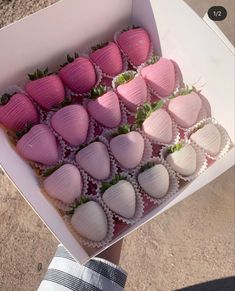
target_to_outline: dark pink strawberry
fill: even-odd
[[[20,155],[26,159],[29,160],[41,163],[45,165],[51,165],[56,164],[59,160],[59,154],[57,142],[55,137],[50,129],[46,125],[42,124],[39,124],[32,127],[29,132],[24,135],[18,142],[16,147]]]
[[[90,97],[90,98],[94,100],[89,101],[88,105],[87,106],[88,111],[93,118],[103,125],[110,128],[116,127],[120,124],[121,120],[121,113],[119,101],[118,97],[114,91],[113,90],[109,90],[104,86],[101,85],[92,90]]]
[[[88,59],[84,57],[79,57],[76,53],[74,58],[68,55],[67,60],[68,62],[64,64],[59,72],[59,75],[63,81],[65,85],[73,91],[79,94],[80,93],[85,93],[91,90],[95,85],[97,80],[96,73],[94,66],[89,59]]]
[[[162,97],[166,97],[170,95],[174,90],[175,86],[175,70],[174,65],[172,61],[161,57],[159,61],[158,58],[154,56],[147,63],[148,65],[141,70],[141,75],[145,80],[148,86],[151,88]]]
[[[90,59],[98,66],[99,66],[102,71],[106,74],[113,77],[121,73],[123,66],[121,54],[119,49],[117,45],[113,42],[108,42],[110,43],[101,43],[94,47],[92,47],[93,52],[89,55]]]
[[[147,60],[150,52],[150,39],[148,34],[144,29],[136,27],[133,28],[126,31],[124,31],[118,36],[117,40],[118,44],[126,55],[128,56],[131,62],[134,66],[138,66],[143,63]]]
[[[48,69],[46,69],[46,70],[42,72],[43,71],[38,70],[33,74],[28,75],[31,81],[26,84],[26,92],[41,106],[49,110],[58,105],[64,100],[65,96],[65,92],[63,84],[59,76],[50,74],[48,74]]]
[[[11,96],[12,95],[4,94],[0,99],[0,123],[4,125],[6,128],[19,131],[25,128],[27,125],[36,123],[38,120],[38,114],[34,106],[31,101],[26,95],[18,93],[16,93]]]

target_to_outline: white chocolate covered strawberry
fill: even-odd
[[[195,149],[189,144],[185,144],[181,142],[169,148],[169,153],[166,158],[166,160],[174,171],[184,176],[190,176],[194,174],[196,170],[197,166],[197,155]]]
[[[140,168],[142,169],[141,170],[138,176],[138,181],[141,187],[146,193],[155,198],[161,198],[165,196],[168,191],[169,187],[169,174],[165,166],[161,164],[155,164],[154,162],[150,162]]]
[[[190,139],[194,142],[199,146],[205,150],[208,154],[212,156],[216,156],[220,151],[221,143],[221,135],[219,131],[215,125],[208,123],[210,124],[206,124],[201,128],[200,128],[190,136]]]
[[[141,134],[136,131],[130,131],[130,127],[128,125],[124,125],[118,129],[117,135],[111,139],[110,143],[110,147],[113,154],[116,159],[121,165],[123,167],[129,169],[135,168],[141,161],[144,151],[144,140]]]
[[[117,175],[111,182],[106,182],[102,184],[101,191],[103,192],[103,196],[102,197],[105,203],[112,211],[125,218],[131,218],[135,215],[136,203],[136,198],[135,191],[133,187],[130,182],[125,180],[121,177]]]

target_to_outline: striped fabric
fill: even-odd
[[[121,268],[117,266],[110,262],[100,258],[93,258],[83,266],[78,263],[74,259],[65,249],[62,245],[59,245],[56,252],[54,257],[48,268],[48,270],[44,278],[39,287],[38,291],[102,291],[123,291],[125,284],[127,275],[125,271]]]

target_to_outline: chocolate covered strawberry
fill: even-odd
[[[103,183],[101,189],[102,194],[103,192],[102,198],[106,205],[114,212],[123,217],[128,219],[132,218],[135,214],[136,206],[136,198],[135,191],[131,183],[120,176],[117,175],[112,181]]]
[[[87,106],[88,111],[93,118],[101,124],[107,127],[111,128],[116,127],[120,124],[121,120],[121,113],[119,101],[118,97],[114,91],[113,90],[109,90],[104,86],[101,85],[95,88],[94,88],[88,98],[90,99]]]
[[[59,160],[59,153],[57,144],[56,139],[51,130],[45,124],[39,124],[32,127],[29,132],[24,135],[17,143],[17,150],[21,156],[28,160],[29,160],[41,163],[45,165],[51,165],[56,164]]]
[[[75,52],[75,56],[74,58],[68,55],[67,57],[67,61],[62,67],[59,72],[59,75],[63,81],[65,85],[73,91],[79,94],[86,93],[92,89],[95,85],[97,80],[95,68],[94,66],[89,59],[81,56],[80,57]]]
[[[195,89],[195,88],[190,89],[187,85],[185,88],[180,89],[178,93],[177,94],[172,96],[169,102],[168,107],[168,111],[169,111],[176,122],[176,123],[185,128],[193,126],[194,124],[198,122],[199,114],[201,110],[202,106],[202,102],[200,97],[197,93]]]
[[[38,70],[34,73],[28,75],[30,80],[26,85],[25,89],[26,91],[39,105],[48,110],[52,109],[54,107],[59,105],[64,100],[65,96],[65,92],[63,84],[59,76],[58,76],[54,74],[49,74],[48,71],[48,67],[46,70],[42,71]]]
[[[169,188],[169,174],[165,166],[161,164],[157,164],[153,162],[150,162],[141,167],[140,173],[138,175],[138,181],[140,185],[145,192],[151,196],[155,198],[160,198],[164,196],[165,196]]]
[[[148,34],[144,29],[137,27],[133,27],[133,28],[126,30],[125,30],[118,36],[117,41],[118,44],[121,48],[123,52],[127,55],[131,62],[134,66],[138,66],[146,61],[149,55],[150,51],[151,44],[150,43],[150,39]]]
[[[189,176],[195,173],[197,165],[197,157],[195,149],[189,144],[185,144],[181,142],[177,144],[171,147],[170,147],[166,160],[174,171],[184,176]]]
[[[155,56],[148,61],[147,62],[147,66],[141,69],[141,75],[144,79],[149,87],[155,91],[158,94],[163,97],[167,97],[167,96],[171,95],[174,90],[176,81],[175,78],[175,70],[174,65],[172,61],[165,58],[159,58]]]
[[[113,42],[108,42],[106,43],[102,43],[92,47],[92,51],[93,51],[89,56],[92,61],[98,66],[99,66],[102,71],[109,76],[113,77],[117,75],[122,72],[123,64],[121,54],[119,49],[117,45]]]
[[[136,131],[130,131],[130,127],[127,125],[121,126],[118,130],[117,134],[111,139],[110,143],[110,147],[113,154],[116,159],[121,165],[123,167],[129,169],[135,168],[141,161],[144,151],[144,140],[141,134]]]
[[[205,150],[205,152],[212,156],[216,156],[220,151],[221,145],[221,136],[220,132],[217,127],[213,124],[208,123],[210,124],[206,124],[201,128],[197,129],[189,138],[199,146]]]
[[[53,115],[51,119],[51,124],[55,131],[60,134],[63,138],[65,140],[72,145],[75,146],[79,145],[85,142],[87,136],[89,123],[89,118],[87,112],[83,106],[77,104],[73,104],[62,108]]]
[[[126,71],[118,76],[115,80],[115,86],[119,96],[128,109],[132,111],[136,111],[137,107],[147,101],[147,86],[144,80],[140,75],[139,77],[135,71]]]
[[[77,152],[76,157],[76,162],[89,174],[96,179],[101,180],[108,178],[110,174],[110,160],[108,151],[106,146],[101,142],[96,141],[88,145],[82,149]]]
[[[76,199],[80,197],[82,190],[82,179],[78,168],[70,164],[66,164],[50,170],[43,174],[48,177],[43,181],[43,186],[47,193],[52,197],[60,200],[68,204],[72,203]]]
[[[24,129],[27,125],[36,123],[38,120],[38,114],[34,106],[29,98],[23,94],[19,93],[16,93],[12,95],[12,96],[8,94],[5,94],[0,97],[0,124],[4,124],[2,125],[9,129],[20,131]]]
[[[94,201],[90,201],[82,196],[80,199],[76,201],[72,207],[71,211],[68,212],[68,214],[72,214],[71,223],[75,230],[83,237],[93,241],[102,241],[106,237],[108,230],[108,224],[107,217],[102,207],[98,203]]]
[[[151,104],[150,103],[146,103],[138,109],[136,116],[136,123],[137,127],[141,127],[144,132],[151,140],[165,144],[172,143],[173,139],[173,126],[172,121],[170,116],[163,107],[164,103],[163,101],[159,101]]]

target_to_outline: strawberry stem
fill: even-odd
[[[28,76],[31,81],[35,80],[51,75],[51,73],[49,73],[49,71],[48,67],[43,71],[42,71],[38,69],[33,73],[32,74],[28,74]]]
[[[133,29],[137,29],[141,27],[135,25],[131,25],[129,26],[121,31],[121,32],[125,32],[130,30]]]
[[[74,213],[76,209],[77,208],[81,205],[88,202],[89,201],[91,201],[88,198],[84,197],[80,197],[80,199],[75,199],[74,203],[71,204],[69,208],[71,208],[67,211],[66,212],[67,215],[71,215],[74,214]]]
[[[48,177],[49,176],[59,169],[63,164],[58,164],[58,165],[48,168],[47,170],[43,172],[42,176],[44,177]]]
[[[118,132],[116,132],[111,136],[114,137],[115,137],[122,134],[126,134],[130,132],[131,130],[131,129],[130,125],[126,124],[121,126],[120,126],[117,131]]]
[[[182,149],[184,145],[182,142],[180,142],[174,145],[169,148],[169,153],[173,153]]]
[[[136,127],[141,127],[143,123],[151,114],[152,113],[157,110],[163,107],[164,103],[163,100],[161,100],[153,103],[149,103],[147,102],[143,104],[143,105],[139,107],[135,116],[136,120],[135,123]]]
[[[172,99],[178,96],[181,96],[190,94],[191,92],[195,92],[197,91],[195,87],[193,86],[191,87],[187,85],[183,88],[180,88],[177,92],[172,94],[172,95],[168,97],[168,99]]]
[[[118,76],[115,81],[115,87],[118,87],[120,85],[125,84],[132,80],[136,75],[137,73],[133,71],[128,71],[126,72],[125,72],[119,75]]]
[[[140,170],[140,174],[141,173],[155,166],[156,165],[155,162],[151,161],[145,164],[146,165],[141,166]]]
[[[4,93],[0,98],[0,105],[6,105],[8,103],[10,99],[15,93],[13,95],[6,93]]]
[[[153,56],[148,60],[147,59],[146,64],[150,65],[153,64],[157,63],[158,62],[160,58],[157,56]]]
[[[73,62],[75,59],[79,57],[79,55],[76,51],[74,54],[74,56],[72,56],[68,54],[67,55],[66,57],[67,61],[63,64],[59,66],[62,68],[68,64]]]
[[[24,129],[20,131],[16,131],[15,136],[16,134],[16,138],[19,139],[24,135],[30,131],[30,130],[33,126],[33,124],[31,123],[27,123],[27,124]]]
[[[108,42],[103,42],[96,44],[96,45],[91,47],[91,48],[93,52],[104,47],[108,45]]]
[[[124,180],[124,177],[118,174],[110,181],[108,182],[103,182],[101,188],[100,186],[100,191],[103,193],[112,186],[118,183],[119,181]]]
[[[102,85],[100,85],[92,89],[90,94],[86,97],[89,99],[96,99],[101,96],[105,94],[107,91],[107,87]]]

